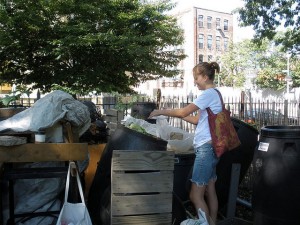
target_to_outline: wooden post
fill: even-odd
[[[245,93],[243,90],[241,93],[241,98],[240,111],[240,115],[243,119],[244,115],[244,111],[245,97]]]
[[[284,100],[284,125],[288,125],[288,100]]]

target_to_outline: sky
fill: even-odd
[[[177,3],[177,8],[179,9],[184,8],[188,6],[194,6],[202,8],[207,9],[223,12],[230,13],[235,9],[244,5],[244,2],[241,0],[174,0],[172,1]],[[240,41],[240,40],[252,38],[254,33],[253,29],[250,27],[242,28],[238,26],[237,14],[236,16],[234,13],[233,17],[234,35],[234,41]]]

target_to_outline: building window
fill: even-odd
[[[199,63],[203,63],[204,57],[204,55],[200,54],[199,57]]]
[[[221,19],[220,18],[216,18],[216,29],[221,29]]]
[[[224,50],[228,50],[228,38],[224,38]]]
[[[228,31],[228,20],[224,20],[224,31]]]
[[[210,29],[211,29],[212,25],[212,17],[208,16],[207,19],[207,28]]]
[[[213,56],[212,55],[208,55],[208,62],[211,62],[213,58]]]
[[[203,15],[199,15],[198,18],[198,27],[203,27],[204,25],[203,19]]]
[[[212,35],[208,35],[207,41],[207,45],[208,49],[212,49]]]
[[[217,36],[216,39],[216,50],[220,51],[221,49],[220,36]]]
[[[203,34],[199,34],[199,41],[198,39],[199,43],[199,49],[203,49],[204,47],[204,35]]]

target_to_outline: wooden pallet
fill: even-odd
[[[172,198],[174,162],[174,152],[166,151],[143,151],[121,150],[113,150],[112,167],[111,214],[111,225],[141,225],[139,224],[148,225],[170,225],[172,222]]]
[[[103,118],[106,123],[107,123],[107,128],[108,126],[109,130],[108,132],[111,136],[118,127],[121,123],[121,121],[124,117],[124,112],[122,111],[117,110],[113,109],[106,109],[104,112]]]

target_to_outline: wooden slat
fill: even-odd
[[[118,117],[119,119],[123,119],[124,117],[124,112],[120,111],[121,110],[111,109],[105,109],[104,112],[105,115]]]
[[[133,215],[146,214],[161,213],[172,212],[172,193],[159,193],[161,194],[145,195],[126,195],[122,196],[112,195],[112,205],[111,210],[112,216],[121,215]]]
[[[0,146],[0,162],[31,162],[52,161],[58,161],[79,160],[83,160],[87,158],[88,152],[88,147],[87,143],[41,143],[37,144],[26,144],[15,146]]]
[[[162,172],[140,173],[120,173],[114,172],[112,175],[112,189],[113,187],[112,193],[127,193],[160,192],[170,192],[173,188],[173,171],[160,171]]]
[[[121,121],[121,119],[117,118],[119,117],[113,116],[104,115],[103,118],[104,121],[108,122],[117,123]]]
[[[121,217],[114,217],[112,221],[111,225],[171,225],[170,221],[172,220],[172,214],[170,213],[164,213],[164,214],[144,215],[131,216]]]
[[[116,171],[119,170],[123,171],[138,170],[174,170],[174,152],[170,151],[141,151],[121,150],[115,151],[117,150],[113,151],[112,169]]]
[[[104,113],[105,115],[114,116],[118,116],[118,110],[114,109],[104,109]]]
[[[119,124],[115,123],[107,123],[107,127],[110,129],[115,130],[118,128]]]

